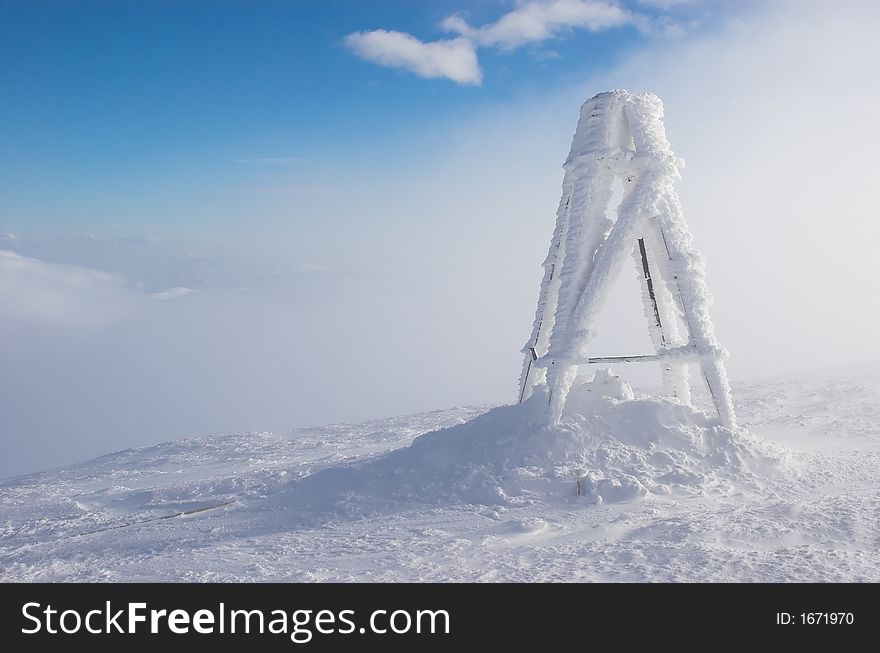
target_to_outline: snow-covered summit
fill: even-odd
[[[288,433],[220,435],[122,451],[76,465],[0,482],[0,580],[52,580],[347,581],[355,580],[586,581],[763,581],[880,580],[878,509],[880,502],[880,380],[875,372],[777,379],[735,387],[741,421],[764,439],[786,447],[781,459],[745,434],[733,434],[680,404],[631,397],[623,382],[603,373],[588,386],[576,382],[565,416],[555,432],[528,426],[530,406],[444,410],[355,424],[296,429]],[[471,477],[477,480],[474,493],[455,491]],[[582,473],[582,497],[577,496],[575,473]],[[625,480],[632,476],[645,490]]]
[[[476,504],[498,506],[587,504],[634,500],[650,496],[734,494],[784,470],[782,451],[742,429],[730,429],[681,402],[637,396],[624,380],[601,368],[591,380],[581,376],[572,386],[562,418],[553,424],[546,421],[547,390],[540,388],[524,403],[495,408],[462,424],[417,436],[412,444],[366,462],[332,469],[290,483],[281,504],[299,516],[336,514],[363,516],[391,509],[396,504]]]

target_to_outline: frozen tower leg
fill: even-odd
[[[625,362],[650,362],[662,365],[664,392],[689,404],[691,395],[687,364],[696,362],[722,425],[735,427],[735,415],[723,362],[727,354],[717,341],[709,312],[712,298],[706,285],[702,258],[693,245],[674,186],[679,176],[679,164],[666,138],[661,100],[652,94],[637,95],[620,90],[598,94],[583,104],[570,153],[564,165],[563,190],[540,290],[535,320],[530,338],[523,350],[525,357],[519,391],[519,401],[527,399],[538,385],[547,385],[549,418],[559,420],[579,365]],[[627,261],[635,261],[642,287],[643,307],[655,353],[605,358],[591,351],[595,321],[613,282]],[[616,178],[623,184],[623,197],[615,215],[610,218],[606,214]]]

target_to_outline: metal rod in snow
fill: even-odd
[[[732,409],[732,404],[729,399],[729,387],[726,383],[723,368],[720,368],[721,363],[716,360],[710,364],[716,366],[714,371],[720,378],[723,387],[719,388],[723,396],[719,396],[715,389],[707,371],[705,361],[700,361],[701,376],[704,381],[711,400],[722,423],[726,426],[735,427],[735,416]],[[672,274],[676,290],[673,294],[682,313],[688,334],[688,345],[693,345],[695,341],[695,327],[698,326],[690,312],[684,298],[678,274]],[[658,217],[653,222],[662,239],[668,260],[674,262],[673,256],[662,225]]]
[[[537,354],[534,347],[530,347],[528,353],[526,354],[527,358],[527,365],[524,376],[524,379],[519,397],[518,403],[520,403],[524,400],[528,382],[533,362],[537,359]]]
[[[557,267],[561,262],[560,255],[564,249],[563,244],[568,228],[571,196],[564,194],[557,215],[557,220],[549,252],[544,264],[545,270],[541,285],[533,330],[524,361],[520,380],[519,403],[525,400],[526,396],[533,385],[530,378],[533,367],[533,361],[537,360],[536,348],[541,347],[542,328],[546,322],[551,328],[554,320],[558,294],[558,282],[555,278]]]
[[[644,278],[652,307],[656,325],[660,332],[660,340],[663,347],[667,346],[655,293],[653,282],[650,271],[644,238],[638,238],[638,244]]]
[[[650,362],[657,362],[663,360],[664,356],[653,354],[655,355],[612,356],[604,357],[590,357],[583,361],[582,364],[627,363]]]

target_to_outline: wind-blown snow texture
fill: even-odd
[[[646,398],[637,399],[625,381],[600,369],[592,381],[574,384],[562,421],[550,424],[545,420],[547,397],[540,389],[523,404],[495,408],[464,424],[419,436],[411,445],[360,465],[327,470],[289,485],[280,504],[307,518],[330,515],[367,516],[381,512],[394,512],[400,503],[438,505],[464,503],[506,507],[630,500],[650,495],[681,495],[736,494],[760,477],[773,476],[782,466],[782,453],[746,432],[726,429],[686,405]],[[570,491],[580,483],[581,497]]]
[[[245,434],[187,440],[111,454],[80,465],[0,482],[0,580],[741,580],[880,580],[880,378],[873,376],[768,381],[736,388],[741,419],[761,438],[725,428],[679,403],[642,398],[615,376],[600,372],[590,384],[577,380],[558,426],[536,418],[535,402],[497,408],[454,409],[361,424],[295,430],[285,435]]]

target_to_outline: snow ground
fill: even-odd
[[[644,402],[611,400],[600,421],[569,422],[566,445],[541,458],[541,449],[555,434],[540,432],[537,442],[525,437],[523,415],[504,407],[464,427],[435,433],[402,451],[420,434],[461,424],[488,411],[488,407],[450,409],[359,424],[296,429],[286,434],[237,434],[179,441],[114,453],[68,468],[0,481],[0,581],[267,581],[880,581],[880,373],[819,374],[733,385],[740,422],[771,444],[742,439],[730,446],[727,432],[714,430],[682,409]],[[590,434],[600,423],[632,440],[626,447]],[[624,482],[613,485],[586,478],[591,469],[602,466]],[[483,427],[493,434],[498,460],[491,460],[479,441]],[[584,474],[583,497],[576,497],[575,474]],[[717,475],[706,466],[724,452]],[[552,462],[552,473],[538,474],[535,465]],[[468,460],[454,458],[463,447]]]

